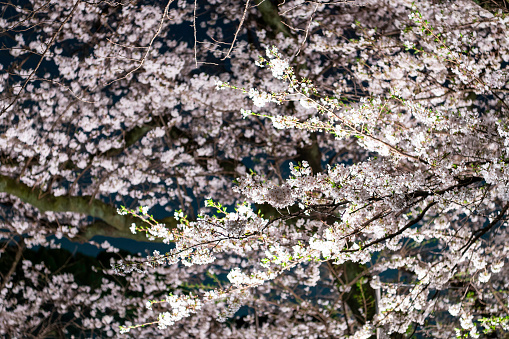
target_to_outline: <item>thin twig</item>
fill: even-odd
[[[64,26],[69,20],[72,16],[77,8],[81,0],[78,0],[74,5],[71,11],[65,19],[61,24],[58,29],[52,37],[50,41],[47,45],[45,50],[42,54],[37,65],[26,80],[21,88],[18,93],[9,105],[0,111],[0,115],[6,112],[10,108],[11,108],[18,99],[26,87],[27,85],[39,68],[46,55]]]
[[[235,42],[240,31],[245,20],[250,0],[247,0],[246,2],[244,11],[238,27],[234,35],[234,37],[229,49],[226,55],[220,60],[222,61],[229,57],[231,52],[233,49]]]
[[[194,1],[193,18],[193,24],[194,42],[194,53],[195,67],[198,68],[197,55],[197,37],[196,18],[197,0]]]
[[[169,7],[172,3],[175,0],[169,0],[164,10],[163,14],[159,23],[158,29],[151,39],[149,45],[145,47],[146,51],[143,56],[139,63],[136,67],[129,71],[123,76],[110,82],[106,84],[107,86],[112,84],[113,83],[126,78],[133,73],[142,67],[151,49],[156,38],[158,37],[162,30],[165,19],[168,15]]]
[[[307,29],[305,30],[305,34],[304,39],[297,52],[294,56],[298,56],[307,39],[309,32],[310,26],[311,28],[312,18],[313,16],[317,10],[318,6],[318,3],[317,3],[313,11],[313,12],[310,17]]]

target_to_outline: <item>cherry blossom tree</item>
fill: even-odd
[[[509,142],[508,107],[509,19],[505,2],[443,1],[255,1],[77,2],[31,0],[1,4],[0,187],[2,241],[1,320],[3,335],[28,336],[113,335],[195,337],[409,338],[415,335],[434,338],[502,336],[509,326],[507,266],[507,211],[509,207]],[[86,242],[99,235],[168,243],[168,252],[139,257],[124,253],[103,255],[102,260],[82,259],[56,251],[35,255],[34,246],[59,247],[48,236]],[[87,281],[69,267],[81,260],[92,273]],[[105,243],[104,250],[119,252]],[[58,254],[66,259],[50,262]]]

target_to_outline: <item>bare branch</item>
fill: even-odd
[[[246,2],[243,14],[238,27],[234,35],[234,37],[229,49],[227,53],[221,60],[226,60],[224,59],[229,58],[230,54],[233,49],[234,45],[240,31],[245,20],[250,0],[246,0]]]
[[[38,63],[27,79],[25,81],[18,93],[8,106],[3,109],[0,113],[0,115],[6,112],[10,108],[12,107],[26,87],[32,78],[39,68],[46,55],[64,26],[69,20],[72,16],[77,8],[81,0],[78,0],[74,5],[70,12],[65,19],[61,24],[58,29],[52,37],[50,41],[47,45],[45,50],[42,54],[40,59]]]

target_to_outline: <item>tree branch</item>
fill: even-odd
[[[473,244],[496,225],[503,217],[509,208],[509,203],[507,203],[502,209],[497,217],[487,226],[474,232],[473,234],[478,234],[472,239],[474,240],[468,241],[466,245],[461,248],[465,248],[463,251],[463,255],[469,249],[472,244]]]
[[[25,244],[23,238],[21,237],[19,242],[18,245],[18,249],[15,256],[14,261],[10,269],[5,276],[1,277],[4,279],[0,285],[0,291],[3,290],[3,289],[10,279],[10,278],[15,271],[18,264],[21,259],[25,246]]]

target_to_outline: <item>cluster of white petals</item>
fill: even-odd
[[[500,1],[365,0],[351,1],[234,1],[101,2],[28,0],[1,3],[0,104],[0,337],[112,337],[129,332],[133,337],[258,338],[367,338],[409,334],[436,338],[504,336],[509,329],[509,265],[509,224],[509,16]],[[132,257],[98,236],[127,237],[138,241],[155,240],[164,247]],[[91,264],[58,248],[65,240],[87,242],[102,252],[86,274],[75,268]],[[136,210],[116,206],[143,206]]]

